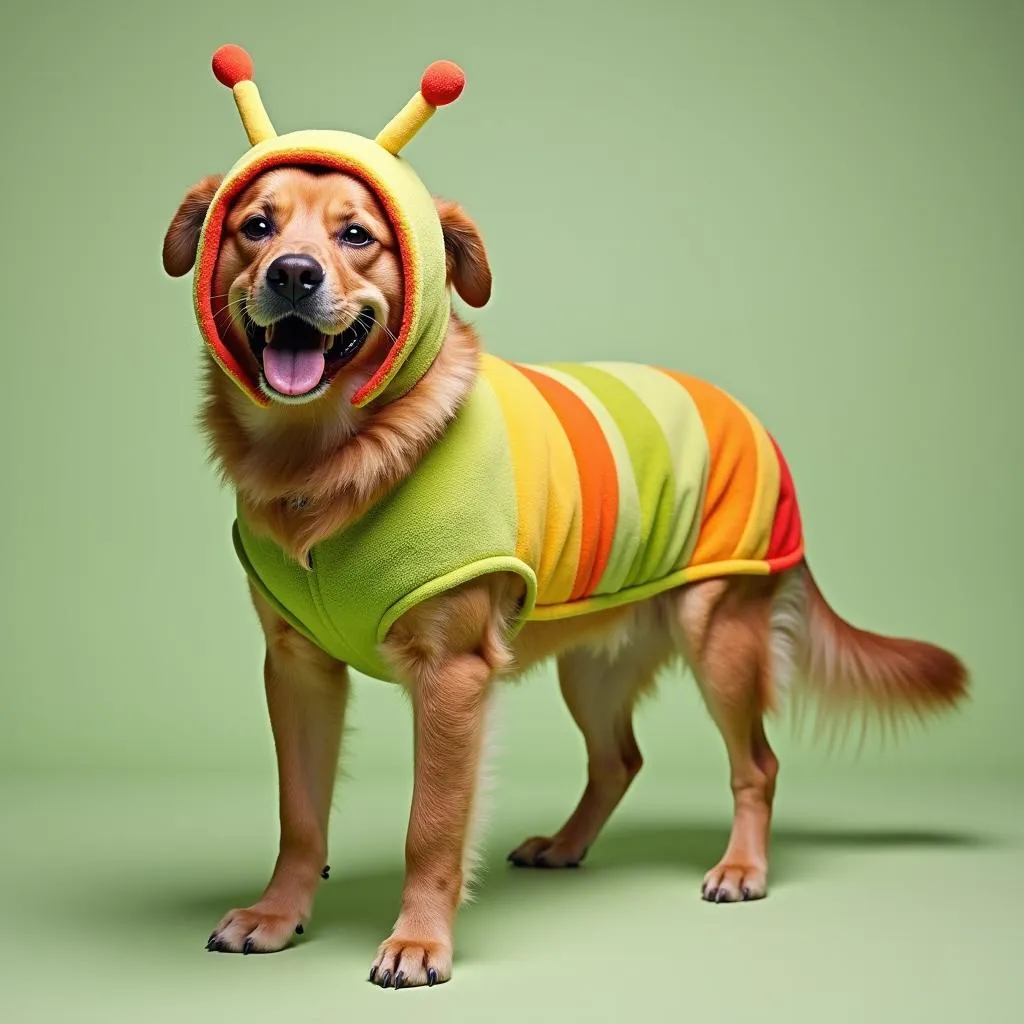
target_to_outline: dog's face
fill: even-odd
[[[213,279],[213,312],[224,339],[263,393],[277,404],[311,403],[338,385],[350,395],[369,380],[382,363],[401,326],[404,296],[401,259],[396,236],[376,196],[361,181],[341,172],[285,167],[264,172],[235,199],[226,216]],[[490,270],[476,226],[457,205],[438,200],[451,282],[470,305],[484,305],[490,293]],[[211,176],[189,191],[164,237],[164,267],[175,277],[188,272],[194,263],[201,224],[220,179]]]

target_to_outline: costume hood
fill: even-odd
[[[318,165],[339,170],[359,178],[377,195],[397,236],[403,270],[405,302],[400,332],[379,370],[352,398],[353,405],[364,406],[375,400],[388,401],[401,396],[415,384],[431,365],[444,339],[450,313],[444,245],[440,222],[431,196],[408,163],[397,155],[440,106],[453,102],[462,92],[465,77],[459,66],[447,61],[434,62],[423,75],[420,90],[373,140],[342,131],[306,130],[277,136],[252,77],[254,68],[247,52],[229,44],[216,51],[212,63],[214,75],[223,84],[231,88],[251,147],[225,176],[208,209],[199,240],[194,277],[194,303],[201,333],[214,358],[237,385],[259,406],[270,402],[232,353],[215,323],[212,305],[213,276],[225,218],[233,199],[264,171],[279,166]]]

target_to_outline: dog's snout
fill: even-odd
[[[267,283],[273,291],[295,304],[317,291],[324,279],[324,270],[320,263],[311,256],[300,254],[286,254],[277,258],[271,263],[266,272]]]

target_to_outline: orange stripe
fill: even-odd
[[[755,501],[757,485],[757,443],[749,419],[733,400],[717,387],[687,375],[665,370],[673,379],[680,382],[691,395],[701,415],[709,445],[710,465],[700,533],[689,564],[695,566],[732,559],[741,541]]]
[[[595,416],[581,399],[561,383],[548,376],[521,365],[514,364],[531,381],[556,414],[570,442],[578,466],[582,509],[581,546],[578,567],[570,600],[577,600],[590,594],[596,587],[606,567],[613,543],[618,514],[618,481],[616,464],[607,440]]]

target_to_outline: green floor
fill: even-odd
[[[379,991],[364,982],[373,951],[394,916],[401,877],[400,852],[408,789],[399,782],[360,780],[345,787],[333,831],[332,878],[323,887],[313,923],[297,948],[272,956],[224,956],[202,950],[208,931],[225,908],[252,899],[265,879],[275,836],[270,778],[7,781],[4,785],[0,1019],[7,1021],[140,1021],[592,1020],[962,1021],[980,1014],[987,1021],[1020,1020],[1024,939],[1024,797],[1019,786],[981,779],[939,784],[841,769],[791,783],[780,795],[775,836],[773,890],[763,903],[712,907],[697,898],[699,879],[721,850],[727,821],[722,779],[689,779],[681,786],[651,775],[577,873],[534,873],[506,869],[501,856],[522,835],[548,825],[563,810],[565,785],[498,796],[490,834],[487,878],[479,899],[462,916],[454,981],[435,990]]]

